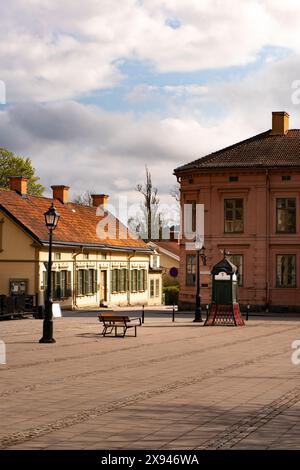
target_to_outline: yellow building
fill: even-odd
[[[163,283],[168,284],[174,283],[175,285],[178,281],[178,279],[180,256],[180,246],[177,239],[172,238],[169,240],[157,240],[149,242],[148,245],[152,250],[155,250],[153,254],[150,258],[150,266],[156,266],[158,261],[162,271],[163,277]],[[157,259],[159,256],[159,262]]]
[[[121,305],[160,305],[162,296],[161,270],[150,268],[150,261],[153,251],[141,240],[136,240],[126,228],[106,210],[108,195],[92,195],[93,204],[92,208],[68,202],[68,186],[53,186],[53,199],[27,195],[27,179],[22,177],[10,177],[10,190],[0,190],[0,294],[6,295],[23,294],[34,297],[34,306],[43,306],[46,286],[48,254],[48,234],[43,215],[53,202],[60,215],[58,225],[53,234],[52,293],[53,300],[59,302],[63,308],[79,308]],[[150,293],[153,281],[159,290],[159,296],[152,297]]]

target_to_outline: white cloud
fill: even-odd
[[[113,87],[122,79],[117,66],[120,60],[133,59],[150,62],[158,72],[176,71],[181,72],[246,64],[254,60],[263,46],[270,45],[289,48],[300,52],[300,38],[299,33],[300,8],[298,1],[250,0],[243,2],[236,0],[175,0],[171,2],[164,0],[145,0],[141,2],[133,0],[85,0],[84,4],[79,0],[29,0],[13,0],[9,2],[1,1],[0,55],[1,63],[1,80],[6,82],[9,101],[31,100],[44,101],[74,98],[98,89]],[[171,27],[175,17],[178,28]]]
[[[217,125],[207,128],[199,123],[196,118],[178,117],[161,118],[157,115],[148,114],[138,118],[129,113],[110,113],[93,106],[82,105],[75,102],[45,104],[20,104],[0,113],[0,139],[1,145],[15,152],[31,158],[43,183],[48,187],[52,184],[69,184],[76,193],[88,189],[111,194],[126,194],[131,192],[137,183],[143,181],[145,164],[152,170],[154,183],[159,187],[162,194],[167,194],[176,180],[172,174],[175,167],[215,149],[217,141],[220,146],[230,143],[237,129],[232,130],[230,119],[223,122],[221,130]]]

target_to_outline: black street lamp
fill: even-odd
[[[200,255],[203,262],[205,265],[206,263],[205,253],[205,249],[203,245],[203,240],[198,236],[197,235],[195,242],[195,248],[197,256],[197,265],[196,282],[197,290],[196,288],[195,310],[195,317],[193,321],[194,322],[203,322],[201,310],[201,304],[200,283]]]
[[[42,343],[55,343],[55,339],[53,337],[53,332],[52,297],[51,293],[52,289],[51,266],[52,268],[52,238],[53,232],[57,225],[60,215],[56,210],[56,209],[52,202],[51,207],[44,213],[45,221],[46,226],[49,232],[49,253],[47,271],[47,286],[45,302],[45,312],[43,324],[43,335],[39,342]]]

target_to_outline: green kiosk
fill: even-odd
[[[214,266],[211,272],[212,276],[212,301],[210,310],[207,318],[203,326],[225,325],[232,326],[244,326],[245,324],[241,314],[237,297],[237,268],[227,257],[226,251],[224,251],[224,258]]]

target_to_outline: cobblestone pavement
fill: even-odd
[[[168,317],[150,317],[138,331],[138,337],[104,338],[100,336],[100,324],[93,315],[54,320],[56,344],[38,344],[42,329],[42,321],[29,319],[0,322],[0,340],[5,341],[7,349],[7,365],[0,365],[0,449],[257,449],[300,449],[300,366],[291,364],[292,342],[300,337],[300,320],[250,319],[245,327],[204,327],[191,321],[191,317],[179,317],[173,324]]]

